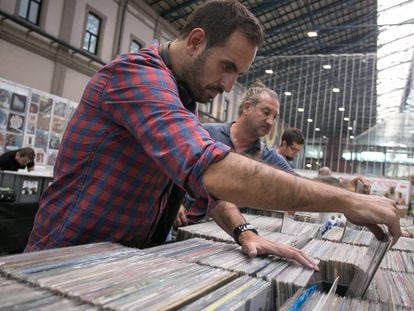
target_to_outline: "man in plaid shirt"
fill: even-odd
[[[230,91],[238,76],[247,72],[263,39],[263,35],[259,22],[242,4],[234,0],[210,1],[192,14],[177,39],[160,49],[154,44],[136,54],[122,55],[94,75],[87,86],[78,107],[65,132],[55,166],[53,182],[43,194],[26,251],[30,251],[103,241],[118,242],[128,246],[145,247],[166,237],[159,234],[159,225],[167,218],[172,220],[164,226],[168,231],[175,217],[166,217],[164,212],[172,210],[181,197],[174,192],[185,190],[194,198],[201,197],[208,200],[210,210],[222,199],[243,206],[270,209],[281,206],[287,210],[322,211],[342,212],[354,223],[367,224],[379,238],[383,233],[377,224],[386,223],[396,241],[401,235],[397,210],[391,202],[383,198],[359,195],[296,177],[232,152],[223,144],[214,141],[202,127],[196,115],[194,101],[205,102],[224,91]],[[312,259],[298,249],[261,238],[239,218],[240,214],[230,214],[223,212],[220,221],[230,230],[239,228],[237,238],[244,252],[250,256],[269,253],[294,259],[311,268],[317,269]]]

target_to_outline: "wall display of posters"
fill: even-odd
[[[23,135],[25,130],[28,99],[30,95],[30,88],[18,85],[12,82],[5,80],[0,80],[0,129],[1,133],[0,144],[0,152],[17,149],[23,147]]]
[[[0,78],[0,154],[7,151],[29,146],[35,149],[36,154],[35,163],[38,165],[48,165],[53,166],[56,160],[58,151],[63,135],[64,131],[78,104],[78,103],[38,90]]]

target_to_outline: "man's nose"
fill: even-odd
[[[223,88],[226,92],[230,92],[237,78],[237,74],[227,74],[222,78],[221,83]]]

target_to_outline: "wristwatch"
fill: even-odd
[[[233,234],[235,242],[240,245],[241,245],[239,241],[239,237],[241,233],[247,231],[251,231],[258,235],[258,232],[251,223],[245,223],[238,226],[233,230]]]

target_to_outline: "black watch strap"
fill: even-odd
[[[238,226],[233,230],[233,234],[235,242],[240,245],[241,245],[239,241],[239,237],[241,233],[247,231],[251,231],[258,235],[258,232],[251,223],[245,223]]]

